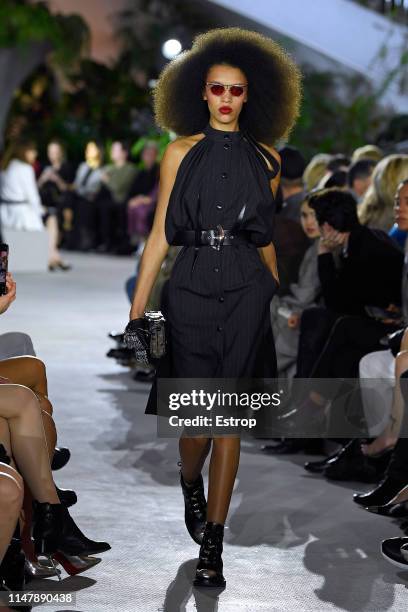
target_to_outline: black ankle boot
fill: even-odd
[[[207,522],[205,528],[202,543],[200,548],[199,559],[193,584],[197,587],[216,587],[220,588],[225,587],[226,583],[223,573],[223,561],[222,561],[224,525],[211,522]]]
[[[36,554],[41,554],[54,558],[62,564],[68,573],[78,573],[70,562],[69,557],[97,554],[110,549],[110,545],[105,542],[95,542],[87,538],[79,529],[70,515],[66,507],[61,504],[37,503],[35,509],[33,521],[34,526],[33,533]]]
[[[200,545],[202,541],[206,520],[207,505],[205,497],[203,479],[201,473],[194,483],[190,485],[186,484],[180,471],[180,481],[183,493],[185,506],[185,524],[190,535],[195,542]]]
[[[33,531],[32,535],[34,540],[36,554],[50,555],[54,553],[58,550],[63,529],[63,525],[67,510],[62,504],[51,504],[47,502],[41,503],[37,502],[34,507],[33,522]]]

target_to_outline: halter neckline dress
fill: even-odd
[[[177,256],[162,301],[162,311],[167,320],[168,347],[166,354],[159,362],[150,392],[145,413],[157,414],[157,378],[272,378],[276,376],[276,356],[270,318],[270,303],[279,285],[263,262],[257,249],[272,242],[275,210],[275,203],[269,182],[279,172],[279,164],[273,156],[247,133],[240,130],[232,132],[216,129],[209,124],[202,130],[205,136],[189,150],[180,164],[168,204],[165,222],[166,241],[172,245],[177,230],[215,229],[219,223],[224,229],[245,230],[251,242],[223,246],[219,251],[210,246],[183,246]],[[269,160],[272,170],[268,167],[265,157]]]

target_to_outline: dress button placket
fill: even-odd
[[[216,217],[217,221],[222,225],[222,213],[228,192],[229,192],[229,180],[228,182],[231,160],[231,149],[230,138],[228,135],[224,135],[223,153],[224,165],[225,170],[220,173],[220,180],[216,190],[220,195],[220,200],[216,201],[215,206],[217,214]],[[222,339],[221,360],[223,357],[224,348],[223,343],[223,334],[220,333],[224,331],[224,308],[221,308],[219,314],[216,329],[220,334]],[[223,279],[221,274],[219,280],[219,294],[217,298],[219,305],[221,306],[225,299],[223,295]],[[222,249],[219,252],[219,257],[221,257]],[[218,266],[213,270],[215,271],[219,270]]]

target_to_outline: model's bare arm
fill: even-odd
[[[181,139],[168,145],[162,160],[160,168],[160,180],[158,198],[152,229],[145,245],[139,267],[139,271],[130,313],[130,320],[142,317],[152,289],[169,248],[165,233],[165,218],[170,195],[173,188],[178,168],[188,148],[182,138]]]
[[[258,250],[263,261],[279,284],[279,277],[277,263],[276,253],[275,248],[272,242],[270,244],[264,247],[260,247]],[[270,182],[271,190],[275,198],[279,185],[281,173],[279,169],[278,173]],[[281,159],[279,153],[272,147],[265,145],[263,145],[275,158],[279,162],[279,166],[281,163]]]

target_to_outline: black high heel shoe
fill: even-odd
[[[37,503],[35,507],[33,521],[33,536],[36,554],[45,556],[50,560],[55,570],[55,561],[59,562],[70,575],[81,573],[96,563],[91,559],[88,564],[83,557],[110,549],[110,544],[103,542],[94,542],[85,537],[76,525],[65,506],[61,504]],[[76,565],[72,557],[81,557],[81,563]]]
[[[102,541],[94,541],[85,536],[67,511],[63,527],[63,538],[64,546],[67,548],[68,552],[71,551],[71,555],[87,556],[100,554],[111,549],[111,547],[109,543]]]
[[[190,485],[186,485],[180,469],[180,481],[184,498],[185,508],[185,523],[188,531],[191,537],[199,546],[202,542],[206,522],[207,506],[204,490],[204,485],[202,475],[200,474],[196,481]]]
[[[369,512],[395,519],[404,518],[408,518],[408,501],[403,502],[389,503],[384,505],[376,506],[370,506],[364,508]]]
[[[358,504],[365,507],[376,506],[381,506],[388,503],[399,493],[406,487],[406,483],[399,481],[397,481],[387,476],[379,484],[375,489],[367,493],[353,494],[353,501]]]
[[[211,522],[207,522],[204,531],[202,543],[200,548],[199,559],[193,584],[196,587],[212,587],[221,588],[225,587],[226,583],[223,573],[223,561],[222,561],[224,525]]]

